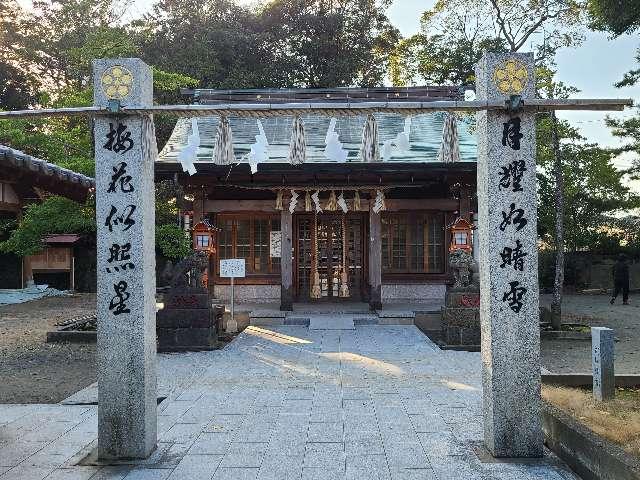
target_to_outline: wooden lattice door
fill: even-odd
[[[343,259],[346,259],[348,274],[348,283],[350,295],[345,300],[361,300],[363,292],[364,255],[363,250],[364,224],[362,216],[357,214],[346,214],[343,227],[343,214],[319,214],[315,223],[313,215],[301,215],[297,217],[297,237],[295,246],[296,270],[296,288],[298,300],[302,302],[311,301],[311,288],[313,261],[313,256],[317,247],[317,260],[320,283],[321,300],[343,300],[339,296]],[[316,226],[316,233],[314,236],[314,222]],[[343,247],[347,248],[344,256]],[[346,232],[346,243],[343,237]]]

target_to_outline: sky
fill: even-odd
[[[557,56],[558,79],[581,90],[576,98],[633,98],[635,102],[640,102],[640,84],[629,88],[617,89],[612,85],[620,80],[625,72],[635,67],[635,53],[640,44],[640,37],[629,35],[610,40],[604,33],[585,31],[586,39],[580,47],[562,50]],[[610,134],[603,121],[607,114],[616,117],[628,117],[634,114],[634,110],[628,109],[624,113],[590,112],[559,112],[557,116],[570,120],[590,142],[597,142],[604,146],[617,146],[622,143]],[[434,0],[394,0],[387,13],[393,24],[399,28],[403,36],[409,36],[419,31],[421,14],[433,5]],[[133,0],[131,15],[138,18],[152,7],[154,0]],[[263,3],[259,0],[236,0],[240,3],[249,5]],[[629,162],[630,158],[623,158],[617,162],[621,167]],[[539,37],[534,36],[533,42],[540,41]],[[18,0],[22,3],[26,3],[30,0]]]

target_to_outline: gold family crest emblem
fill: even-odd
[[[101,84],[103,91],[108,98],[111,99],[121,100],[125,98],[131,93],[133,84],[133,74],[126,68],[119,65],[114,65],[104,71],[101,77]]]
[[[497,67],[494,72],[494,81],[499,91],[504,94],[512,94],[516,95],[521,93],[527,84],[528,78],[528,73],[525,65],[520,61],[513,59],[507,59],[502,65]]]

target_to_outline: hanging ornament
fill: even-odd
[[[317,220],[317,215],[314,215],[313,227],[312,240],[312,263],[310,283],[311,283],[310,296],[313,299],[317,299],[321,298],[320,278],[318,268],[318,250],[317,227],[318,229]]]
[[[309,191],[306,191],[305,196],[305,211],[307,212],[311,212],[312,210],[311,196]]]
[[[356,189],[354,197],[353,210],[356,211],[360,211],[361,209],[361,201],[359,193]]]
[[[343,214],[342,221],[342,238],[343,242],[342,249],[342,262],[341,277],[339,291],[338,295],[342,298],[346,298],[350,296],[349,288],[348,283],[348,272],[347,257],[348,241],[346,229],[346,219]]]
[[[380,190],[377,190],[375,199],[374,204],[372,208],[373,212],[377,214],[381,211],[387,210],[386,209],[384,193]]]
[[[410,139],[411,117],[406,117],[404,124],[404,128],[403,132],[398,133],[394,139],[387,140],[383,143],[382,150],[382,157],[385,161],[389,161],[394,152],[393,146],[395,146],[397,151],[404,152],[408,152],[410,149]]]
[[[267,162],[269,158],[268,151],[269,144],[261,121],[258,118],[257,123],[259,134],[255,136],[256,142],[250,147],[250,151],[247,156],[250,166],[252,174],[257,173],[257,164]]]
[[[291,139],[290,141],[288,161],[293,165],[298,165],[304,163],[306,159],[306,146],[304,130],[304,125],[301,118],[296,114],[293,119]]]
[[[377,123],[373,114],[369,114],[365,122],[362,135],[362,142],[360,152],[361,161],[368,163],[380,161],[380,155],[378,141],[378,130]]]
[[[344,193],[342,190],[337,200],[337,205],[342,209],[343,213],[347,213],[348,209],[348,206],[346,201],[344,197]]]
[[[331,190],[328,202],[327,201],[326,210],[329,211],[336,211],[337,209],[337,202],[335,192],[334,190]]]
[[[326,135],[325,142],[324,157],[331,161],[340,162],[345,162],[349,153],[343,148],[343,144],[340,142],[338,133],[335,132],[335,127],[337,122],[336,118],[332,118]]]
[[[193,118],[191,121],[191,135],[188,136],[187,141],[187,145],[183,149],[178,156],[178,160],[181,164],[184,172],[188,172],[190,176],[197,173],[194,163],[197,159],[197,151],[200,144],[200,140],[197,119]]]
[[[275,210],[280,211],[284,210],[283,209],[283,191],[278,189],[276,199]]]
[[[315,190],[317,191],[313,194],[311,196],[315,206],[315,212],[318,213],[322,213],[322,209],[320,205],[319,192],[319,190]]]
[[[445,163],[456,162],[460,161],[459,143],[457,129],[457,123],[455,115],[451,114],[446,114],[443,127],[442,139],[437,156],[437,160]]]
[[[236,162],[233,149],[232,133],[228,119],[225,115],[222,115],[218,124],[214,144],[213,162],[217,165],[228,165]]]
[[[292,189],[291,192],[291,198],[289,206],[289,210],[291,214],[293,214],[297,205],[299,196],[296,191]]]

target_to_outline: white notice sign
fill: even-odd
[[[274,258],[281,258],[281,231],[270,231],[270,256]]]
[[[245,277],[245,259],[226,259],[224,260],[220,260],[220,277],[225,278],[241,278]]]

